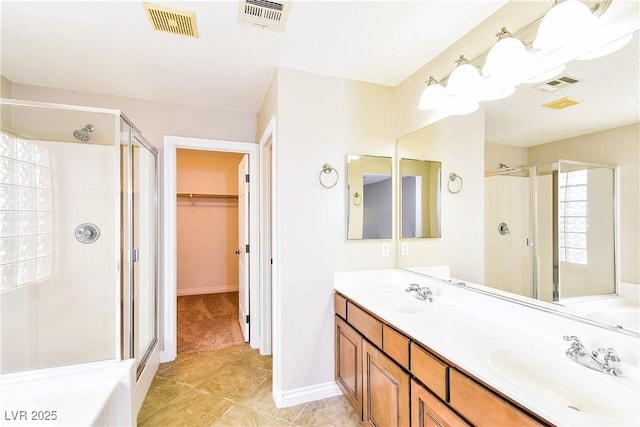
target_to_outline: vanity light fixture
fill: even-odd
[[[534,49],[544,50],[562,47],[580,40],[588,36],[590,32],[594,31],[597,26],[597,19],[586,4],[578,0],[565,0],[560,2],[556,1],[553,7],[546,13],[541,22],[535,39],[532,45]]]
[[[462,115],[471,113],[479,109],[479,102],[503,99],[514,93],[516,86],[523,83],[528,84],[546,81],[562,73],[565,69],[566,63],[574,59],[594,59],[611,53],[627,44],[632,39],[632,34],[620,34],[615,24],[602,20],[602,16],[608,9],[613,0],[602,0],[593,11],[586,4],[579,0],[554,0],[554,5],[546,14],[512,35],[505,27],[497,34],[498,40],[492,48],[470,61],[461,55],[457,66],[449,76],[440,81],[447,81],[446,89],[431,76],[421,95],[418,105],[419,110],[436,110],[430,120],[437,121],[449,115]],[[525,40],[526,44],[517,38],[537,25],[538,29],[531,49],[526,49],[532,38]],[[475,65],[486,57],[481,73]]]
[[[449,77],[446,88],[446,92],[451,96],[450,101],[447,108],[451,115],[464,115],[469,114],[475,111],[479,108],[479,103],[484,92],[484,82],[477,67],[473,66],[462,54],[456,62],[458,64]]]
[[[446,92],[445,88],[432,76],[430,76],[427,82],[427,86],[423,91],[418,105],[418,109],[423,110],[436,110],[444,107],[449,101],[449,96]]]
[[[530,65],[532,58],[525,45],[522,41],[516,38],[503,26],[501,31],[495,35],[499,38],[494,46],[489,50],[486,60],[482,69],[482,73],[486,76],[497,76],[509,78],[515,72],[519,72]]]

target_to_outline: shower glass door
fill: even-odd
[[[140,375],[157,340],[157,266],[155,261],[157,252],[157,224],[155,220],[157,209],[156,191],[157,185],[157,167],[155,149],[148,145],[134,129],[132,133],[132,193],[133,199],[132,210],[133,252],[134,260],[132,264],[134,309],[133,316],[133,355],[138,362],[138,375]]]
[[[537,291],[536,283],[535,240],[535,205],[532,203],[536,185],[536,167],[526,167],[519,169],[491,174],[485,176],[485,284],[494,288],[528,297],[536,297]]]

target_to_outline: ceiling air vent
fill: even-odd
[[[581,102],[568,97],[564,97],[559,99],[558,99],[542,105],[542,107],[559,110],[562,109],[579,104]]]
[[[168,32],[174,34],[193,37],[198,37],[196,21],[194,12],[184,11],[164,7],[148,3],[144,3],[145,10],[154,30]]]
[[[573,76],[565,75],[564,76],[554,79],[536,87],[538,89],[548,92],[553,92],[567,86],[572,85],[581,81],[582,80]]]
[[[290,6],[289,0],[272,1],[266,0],[241,0],[239,4],[239,16],[238,23],[253,26],[268,30],[282,32],[284,29]]]

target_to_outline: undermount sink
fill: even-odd
[[[637,405],[640,395],[640,376],[637,370],[623,365],[624,377],[616,377],[592,370],[573,362],[562,353],[556,354],[544,349],[536,350],[524,347],[499,345],[492,348],[485,346],[481,352],[491,369],[503,379],[509,382],[521,395],[536,399],[541,399],[550,404],[563,407],[576,413],[571,416],[581,425],[640,425],[640,412]]]

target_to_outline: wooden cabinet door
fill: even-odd
[[[335,378],[337,384],[345,396],[356,412],[362,418],[362,346],[363,340],[361,335],[338,316],[336,314],[335,319]]]
[[[411,384],[411,427],[465,427],[470,425],[419,383],[412,379]]]
[[[370,343],[364,339],[363,346],[363,425],[380,427],[401,426],[408,426],[410,421],[410,377],[404,370]]]

